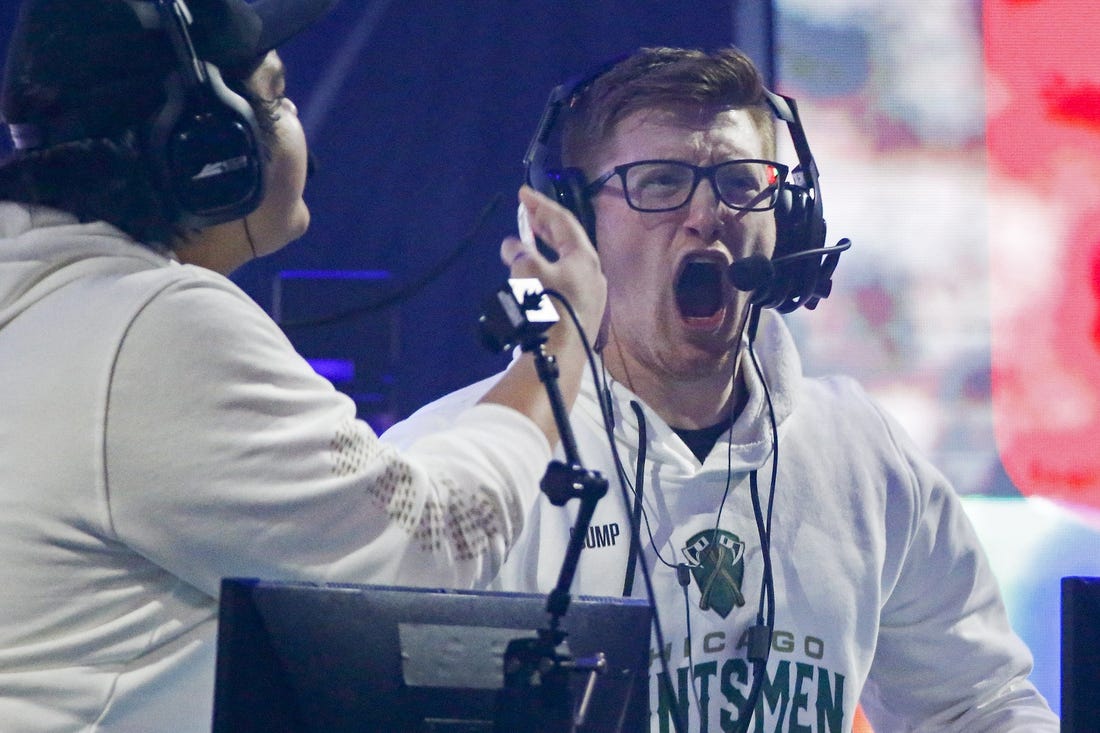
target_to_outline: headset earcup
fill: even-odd
[[[823,246],[824,236],[824,222],[816,222],[814,204],[806,190],[798,186],[788,185],[782,190],[775,207],[776,237],[775,259]],[[817,289],[822,260],[811,256],[781,263],[775,267],[775,276],[772,284],[756,302],[762,307],[772,307],[783,313],[789,312],[802,305],[809,305],[809,300],[814,298]]]
[[[227,87],[214,67],[208,65],[208,83],[201,86],[187,86],[175,75],[166,82],[167,103],[154,117],[149,135],[149,153],[156,166],[163,185],[176,207],[179,224],[193,228],[202,228],[242,218],[255,209],[263,199],[263,166],[258,127],[252,110],[246,101]]]
[[[583,171],[578,168],[566,168],[559,172],[556,184],[558,192],[558,200],[566,208],[572,212],[584,228],[594,246],[596,242],[596,234],[595,215],[590,198],[586,192],[587,184]]]
[[[807,247],[805,240],[803,192],[792,186],[785,186],[780,192],[774,210],[776,225],[776,245],[773,259],[790,255],[801,251]]]
[[[571,212],[583,226],[591,241],[595,246],[595,215],[586,191],[586,182],[583,172],[577,168],[551,169],[542,170],[532,166],[528,171],[527,178],[528,184],[560,204]],[[552,261],[557,258],[546,246],[540,246],[540,251]]]
[[[169,137],[166,151],[167,171],[174,195],[182,210],[201,217],[211,223],[238,219],[248,214],[258,205],[262,182],[258,155],[250,131],[238,118],[224,115],[221,111],[205,110],[186,115]]]

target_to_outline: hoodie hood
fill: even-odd
[[[803,375],[801,362],[792,337],[781,317],[771,309],[763,311],[754,348],[762,367],[774,410],[778,429],[782,432],[783,425],[794,409],[796,393]],[[767,401],[762,383],[747,353],[747,341],[742,340],[744,376],[749,395],[746,405],[733,424],[731,434],[733,472],[746,472],[763,465],[771,453],[772,439]],[[650,408],[644,406],[648,449],[651,459],[666,465],[679,465],[682,472],[692,474],[700,470],[674,430]],[[626,386],[608,377],[612,398],[617,437],[625,447],[637,446],[639,437],[638,419],[630,407],[631,400],[643,401]],[[601,421],[598,409],[597,389],[587,372],[581,389],[591,398],[577,401],[577,409],[586,411],[590,420]],[[726,472],[726,454],[713,451],[706,464],[719,460],[721,472]],[[718,444],[725,445],[725,435]]]
[[[71,281],[93,273],[110,261],[117,270],[119,257],[133,259],[135,267],[165,266],[170,260],[137,243],[116,228],[103,222],[81,223],[71,215],[51,208],[0,201],[0,329],[41,299]]]

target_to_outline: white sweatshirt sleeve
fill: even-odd
[[[545,437],[524,415],[497,405],[477,405],[461,414],[448,429],[423,437],[403,451],[382,443],[365,423],[355,419],[353,403],[313,371],[261,309],[231,285],[204,274],[175,280],[148,302],[133,321],[118,352],[105,414],[104,503],[117,539],[208,594],[215,595],[222,576],[416,585],[463,586],[484,583],[495,574],[538,493],[538,479],[551,454]]]

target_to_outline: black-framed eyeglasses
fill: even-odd
[[[645,212],[664,212],[681,208],[691,200],[700,181],[705,179],[710,182],[717,198],[731,208],[744,211],[765,211],[774,208],[788,173],[788,167],[773,161],[754,159],[738,159],[703,167],[676,160],[643,160],[620,165],[599,176],[586,187],[586,193],[592,196],[616,175],[621,179],[626,202],[634,210]]]

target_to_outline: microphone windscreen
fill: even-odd
[[[775,270],[770,260],[759,253],[733,262],[730,266],[727,275],[732,285],[740,291],[751,292],[770,285],[775,276]]]

